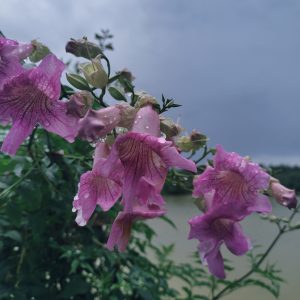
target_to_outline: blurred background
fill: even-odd
[[[143,89],[160,99],[162,93],[183,106],[169,112],[186,130],[198,129],[210,138],[210,145],[222,144],[226,150],[238,152],[242,155],[248,155],[258,162],[277,165],[284,164],[295,166],[300,164],[300,54],[300,2],[296,0],[191,0],[187,1],[171,0],[126,0],[91,0],[87,1],[47,0],[0,0],[0,28],[7,37],[25,42],[38,39],[45,44],[57,55],[67,61],[72,57],[65,53],[64,46],[69,39],[85,36],[92,40],[95,33],[108,28],[114,36],[113,40],[114,50],[106,54],[111,60],[113,73],[125,67],[132,71],[136,78],[135,82],[136,89]],[[169,215],[177,226],[177,231],[162,222],[155,220],[149,223],[159,234],[155,244],[175,243],[174,261],[191,262],[190,255],[196,248],[196,242],[186,242],[188,229],[187,220],[198,212],[189,196],[167,196]],[[280,299],[298,300],[299,294],[299,233],[294,233],[283,240],[270,259],[279,261],[289,285],[284,285]],[[261,230],[262,222],[257,216],[247,221],[246,232],[253,237],[257,243],[268,244],[275,233],[273,226]],[[244,294],[236,293],[231,299],[253,299],[253,295],[262,300],[273,299],[266,292],[245,289]],[[289,170],[290,181],[285,183],[298,189],[299,169]],[[244,273],[246,269],[245,260],[237,258],[238,274]],[[279,208],[274,212],[286,216],[286,210]]]
[[[127,66],[137,78],[135,82],[137,88],[143,89],[160,98],[162,93],[168,97],[174,97],[183,107],[172,111],[172,116],[180,119],[181,124],[189,130],[196,128],[209,136],[213,145],[220,143],[228,150],[250,156],[259,162],[296,164],[300,162],[300,122],[298,113],[300,108],[300,34],[300,2],[296,0],[192,0],[188,1],[170,0],[160,1],[130,0],[126,1],[94,0],[84,1],[48,0],[0,0],[0,21],[1,29],[8,37],[22,41],[38,39],[46,44],[59,56],[67,59],[72,57],[64,53],[64,45],[69,38],[94,37],[94,33],[107,28],[114,34],[113,43],[116,49],[107,55],[111,58],[113,72]]]

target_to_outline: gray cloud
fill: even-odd
[[[2,0],[0,13],[1,29],[9,36],[23,41],[39,38],[49,45],[60,56],[67,57],[64,53],[64,44],[70,37],[93,36],[94,32],[98,31],[102,28],[109,28],[115,35],[114,43],[116,50],[109,54],[112,60],[114,70],[127,66],[137,75],[136,87],[147,90],[159,98],[162,91],[166,96],[173,97],[183,104],[183,108],[172,111],[171,116],[181,117],[183,125],[188,129],[198,128],[210,136],[212,144],[222,143],[225,148],[274,162],[279,161],[298,162],[300,155],[300,121],[298,115],[300,107],[300,38],[299,34],[300,22],[300,2],[296,0],[222,0],[192,0],[188,1],[170,0],[161,1],[157,0],[100,1],[96,0],[82,1],[41,1]]]

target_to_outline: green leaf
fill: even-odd
[[[90,88],[88,82],[84,78],[79,75],[75,74],[71,73],[73,74],[66,74],[66,77],[69,83],[76,88],[80,90],[90,90]]]
[[[6,237],[18,242],[21,242],[22,239],[20,234],[18,234],[20,233],[14,230],[10,230],[12,231],[8,231],[1,236]]]
[[[114,99],[119,100],[127,101],[126,97],[116,88],[114,87],[109,87],[108,90],[110,94]]]

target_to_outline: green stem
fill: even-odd
[[[35,168],[35,166],[33,166],[33,167],[26,172],[26,173],[10,186],[4,190],[0,193],[0,199],[5,196],[6,196],[6,194],[21,183]],[[2,206],[6,205],[6,204],[5,202]]]

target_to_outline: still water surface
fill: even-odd
[[[197,207],[193,204],[193,200],[190,196],[174,195],[165,197],[167,202],[168,216],[176,225],[177,229],[173,228],[164,221],[156,219],[149,221],[153,229],[157,232],[157,236],[155,240],[155,244],[175,244],[175,250],[172,256],[175,261],[180,262],[192,262],[191,254],[196,250],[197,245],[197,241],[193,240],[189,241],[187,239],[189,228],[187,223],[188,219],[200,213]],[[291,300],[300,300],[300,231],[294,231],[283,236],[273,250],[268,260],[271,263],[277,262],[277,266],[283,271],[282,276],[286,279],[286,283],[282,285],[281,294],[278,299]],[[244,230],[250,237],[254,244],[259,244],[267,247],[275,236],[277,232],[277,226],[262,219],[258,215],[254,215],[247,218],[243,223]],[[256,287],[242,289],[222,299],[227,300],[269,300],[274,299],[272,295],[265,291]],[[236,269],[228,278],[234,278],[239,277],[248,271],[247,257],[235,257],[223,249],[224,256],[233,261]],[[287,217],[290,214],[288,210],[276,204],[273,211],[274,215]],[[171,283],[176,285],[180,283],[175,281]],[[300,215],[295,220],[300,221]]]

